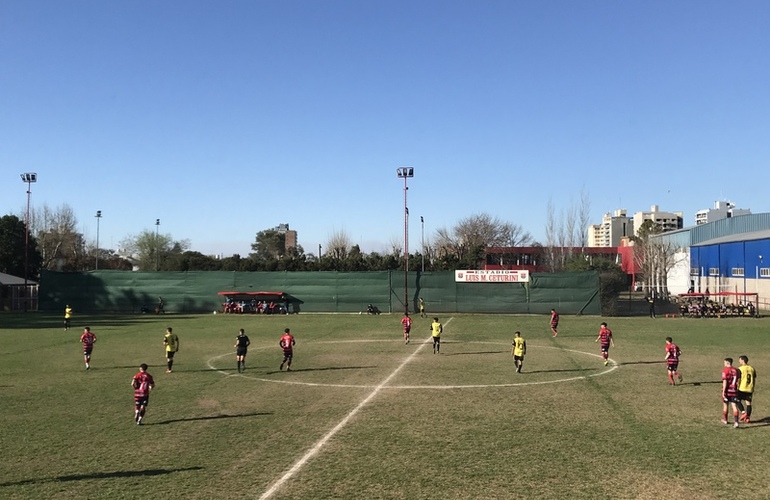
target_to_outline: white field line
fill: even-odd
[[[260,496],[260,500],[265,500],[269,498],[284,485],[284,483],[290,479],[312,458],[320,451],[333,436],[337,433],[365,406],[404,368],[427,343],[421,343],[415,351],[410,355],[365,398],[352,410],[332,429],[324,436],[279,479],[266,491]],[[451,317],[446,324],[452,321]]]

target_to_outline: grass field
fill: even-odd
[[[427,319],[415,318],[411,344],[404,345],[398,316],[335,315],[259,316],[199,315],[74,317],[73,328],[65,333],[58,315],[0,315],[1,363],[0,498],[218,499],[265,498],[433,499],[502,498],[770,498],[770,486],[761,471],[770,462],[768,392],[763,376],[769,367],[767,319],[606,318],[615,335],[616,346],[610,353],[613,363],[603,367],[595,341],[601,317],[562,317],[559,337],[551,338],[547,316],[443,316],[442,354],[432,355]],[[759,374],[753,422],[736,430],[721,424],[720,375],[723,357],[747,354]],[[131,378],[144,361],[157,381],[143,426],[134,425]],[[682,349],[683,386],[669,387],[663,361],[664,337],[671,335]],[[287,325],[298,338],[292,373],[277,370],[282,355],[277,341]],[[173,326],[181,345],[172,374],[166,374],[162,338],[166,326]],[[512,332],[520,329],[529,346],[523,374],[515,374],[510,354]],[[252,341],[243,376],[235,371],[234,338],[242,326]],[[85,371],[78,337],[87,324],[98,337],[90,371]]]

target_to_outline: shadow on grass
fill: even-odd
[[[333,367],[311,368],[304,368],[298,369],[292,368],[289,372],[307,372],[326,371],[349,370],[353,370],[370,369],[377,368],[377,366],[353,366],[349,367]],[[283,372],[279,370],[277,371],[268,371],[264,373],[267,375],[269,375]]]
[[[524,370],[523,373],[531,374],[544,373],[564,373],[575,372],[579,373],[594,372],[598,372],[600,368],[577,368],[575,369],[567,369],[545,370],[540,370],[530,371]]]
[[[493,351],[481,351],[465,352],[449,353],[443,355],[447,356],[470,355],[477,355],[494,354],[509,353],[509,350],[497,350]]]
[[[664,360],[658,360],[654,361],[644,361],[626,362],[622,362],[618,363],[619,366],[628,365],[638,365],[659,364],[664,364],[667,362]]]
[[[56,482],[64,482],[85,480],[98,479],[157,476],[179,472],[201,470],[204,468],[198,466],[173,469],[157,469],[135,470],[107,472],[69,475],[60,476],[52,478],[30,479],[12,482],[8,482],[0,483],[0,487],[16,486],[32,484],[38,484]]]
[[[255,416],[263,416],[272,415],[272,412],[255,412],[251,413],[232,415],[225,414],[212,416],[200,417],[194,417],[174,419],[157,422],[144,423],[144,425],[150,426],[155,425],[164,425],[181,422],[199,421],[214,420],[234,418],[239,418]]]

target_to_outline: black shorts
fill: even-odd
[[[175,351],[166,351],[166,357],[169,359],[173,359],[175,354]]]
[[[601,352],[608,352],[610,348],[610,345],[608,344],[606,345],[601,345]]]
[[[668,363],[667,368],[668,371],[676,372],[678,369],[678,362],[674,363]]]
[[[84,348],[83,353],[84,355],[89,356],[92,354],[92,349],[94,348],[90,347],[92,348]]]
[[[523,361],[524,357],[524,355],[518,356],[519,355],[514,355],[513,358],[518,361]]]
[[[738,391],[738,399],[742,401],[746,401],[751,402],[752,400],[753,393],[744,392],[742,391]]]
[[[409,334],[411,329],[410,327],[405,327],[404,329],[404,333],[407,334]]]
[[[440,343],[440,336],[433,336],[433,343],[435,344]]]
[[[737,396],[729,396],[723,395],[723,402],[726,403],[732,403],[739,404],[739,400]]]
[[[284,361],[290,361],[293,357],[293,351],[284,351],[283,353],[283,357]]]
[[[247,348],[245,347],[238,347],[236,350],[236,355],[239,356],[245,356],[247,353]]]
[[[149,394],[148,396],[140,397],[136,397],[135,395],[135,407],[137,408],[141,407],[145,407],[148,405],[149,399]]]

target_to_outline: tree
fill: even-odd
[[[77,224],[77,219],[72,208],[65,203],[54,210],[46,205],[39,209],[33,210],[30,215],[30,229],[37,238],[44,268],[65,271],[76,271],[85,270],[88,266],[88,261],[86,247],[83,235],[76,230]]]
[[[275,228],[259,231],[256,235],[256,241],[250,246],[254,252],[251,255],[255,256],[258,260],[267,261],[277,259],[286,253],[285,242],[285,233],[281,233]]]
[[[518,225],[502,221],[485,213],[470,216],[460,221],[450,230],[439,228],[435,234],[435,248],[431,253],[435,254],[437,261],[442,269],[462,268],[473,269],[482,264],[485,251],[487,247],[505,247],[526,246],[532,242],[532,236]]]
[[[37,280],[40,272],[42,259],[37,247],[37,240],[30,234],[27,248],[27,234],[24,221],[13,215],[7,215],[0,218],[0,272],[19,277],[25,277],[25,266],[28,271],[27,278]]]
[[[566,264],[571,258],[575,248],[584,248],[587,244],[587,231],[590,218],[590,199],[585,187],[581,189],[579,206],[572,202],[569,207],[561,211],[558,221],[555,214],[555,208],[552,200],[548,200],[546,222],[546,248],[544,253],[546,266],[550,272],[558,272],[564,269]]]
[[[189,245],[188,240],[174,241],[170,235],[164,234],[159,234],[150,230],[145,230],[135,236],[129,236],[121,242],[121,245],[126,252],[132,255],[137,259],[139,268],[144,271],[153,270],[168,270],[164,265],[164,261],[171,253],[180,253],[185,251]]]
[[[669,273],[678,263],[677,253],[678,247],[661,237],[663,231],[660,225],[651,220],[645,220],[637,231],[636,236],[630,238],[634,245],[634,258],[638,268],[642,270],[642,279],[645,289],[650,293],[656,293],[664,296],[668,294],[667,279]]]

